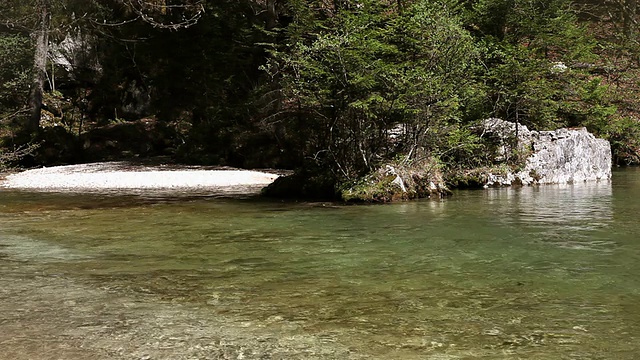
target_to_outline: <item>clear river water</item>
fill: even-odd
[[[351,205],[269,201],[255,198],[149,194],[141,195],[36,193],[16,191],[0,191],[0,358],[23,359],[540,359],[640,359],[640,169],[615,170],[612,181],[571,185],[458,191],[450,198],[381,205]]]

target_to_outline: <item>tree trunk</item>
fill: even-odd
[[[629,39],[632,39],[635,28],[635,24],[636,18],[635,20],[637,9],[637,0],[625,0],[622,5],[624,35]]]
[[[274,0],[268,0],[266,4],[267,18],[266,24],[265,27],[267,30],[271,30],[277,26],[278,19],[278,15],[276,9],[276,1]]]
[[[26,131],[32,134],[37,132],[40,125],[43,90],[46,74],[46,67],[48,51],[48,43],[50,19],[49,6],[49,0],[40,0],[36,2],[36,11],[39,15],[38,23],[34,31],[35,39],[35,50],[33,66],[33,75],[29,105],[31,112],[30,117],[26,126]]]

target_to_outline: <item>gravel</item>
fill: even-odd
[[[124,162],[105,162],[88,164],[61,166],[29,170],[0,178],[0,188],[48,191],[55,191],[136,190],[145,189],[168,190],[203,190],[235,187],[250,188],[257,186],[266,186],[275,180],[279,175],[265,172],[233,169],[214,169],[202,167],[171,165],[137,165]]]

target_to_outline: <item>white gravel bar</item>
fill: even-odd
[[[126,190],[203,190],[218,188],[266,186],[274,181],[279,175],[264,172],[232,169],[209,169],[201,167],[157,165],[153,166],[135,165],[124,162],[105,162],[34,169],[6,176],[5,180],[0,180],[0,188],[51,191],[62,191],[66,190],[79,191]]]

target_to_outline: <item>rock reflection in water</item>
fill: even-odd
[[[486,197],[489,204],[499,211],[496,215],[512,221],[520,221],[526,223],[563,225],[561,224],[573,225],[576,221],[580,223],[591,224],[595,227],[600,226],[606,226],[612,217],[612,185],[610,181],[588,182],[576,184],[532,186],[515,189],[486,189]],[[505,208],[504,204],[510,205]]]
[[[579,250],[592,250],[604,252],[611,252],[616,246],[615,241],[606,236],[606,231],[612,226],[614,213],[612,207],[613,199],[612,185],[610,181],[588,182],[576,184],[538,186],[515,189],[490,189],[486,191],[487,201],[497,210],[495,214],[497,220],[507,225],[514,223],[536,233],[535,239],[561,247]],[[598,238],[601,234],[606,238]]]

